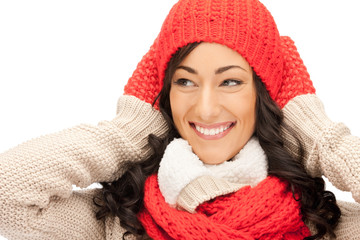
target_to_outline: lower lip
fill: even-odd
[[[202,138],[206,140],[217,140],[221,138],[222,138],[227,135],[236,124],[237,123],[233,123],[229,128],[222,132],[218,134],[214,135],[205,135],[198,131],[196,129],[194,125],[191,125],[191,126],[197,135]]]

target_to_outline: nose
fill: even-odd
[[[219,96],[214,89],[209,88],[211,87],[207,87],[200,90],[198,94],[195,105],[195,112],[198,117],[205,122],[209,122],[210,123],[217,119],[221,112],[221,106],[220,102],[221,100]]]

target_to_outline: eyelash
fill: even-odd
[[[239,80],[229,79],[228,80],[224,80],[220,85],[221,86],[230,86],[228,87],[237,86],[243,84],[243,81]],[[190,80],[182,78],[180,78],[174,82],[174,84],[185,87],[190,86],[194,86],[195,84]],[[228,84],[231,83],[236,83],[232,85],[230,85]],[[186,85],[190,83],[193,85]]]
[[[233,86],[237,86],[242,84],[244,82],[240,80],[228,79],[229,80],[224,80],[221,84],[220,86],[231,86],[229,87]],[[227,83],[231,82],[236,83],[233,85],[224,84]]]
[[[190,86],[186,84],[188,83],[193,83],[191,84],[195,85],[192,81],[187,79],[181,78],[177,80],[174,82],[174,84],[185,87],[188,86]]]

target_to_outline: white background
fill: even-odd
[[[38,1],[0,0],[0,153],[28,139],[83,123],[95,124],[102,120],[110,120],[115,116],[116,102],[123,90],[123,86],[131,75],[137,64],[153,42],[169,9],[177,1],[173,0],[164,0],[100,1],[86,0]],[[262,0],[274,16],[281,34],[292,36],[312,78],[318,95],[324,103],[327,112],[332,120],[345,122],[352,131],[353,135],[360,136],[359,115],[360,59],[359,3],[355,0],[336,1],[332,0]],[[352,201],[351,195],[330,188],[339,198]]]

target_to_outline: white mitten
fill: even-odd
[[[162,159],[160,163],[158,174],[158,181],[160,190],[166,201],[170,206],[175,207],[176,205],[177,199],[182,189],[188,184],[192,181],[201,176],[209,175],[209,170],[204,166],[203,162],[199,159],[197,155],[193,153],[191,147],[186,140],[180,138],[178,139],[174,139],[167,147],[165,151]]]

